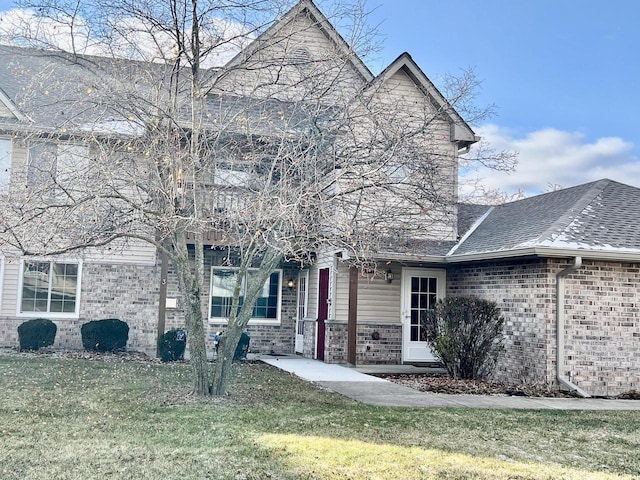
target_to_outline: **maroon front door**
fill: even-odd
[[[317,347],[316,349],[317,359],[324,360],[325,340],[325,322],[328,318],[329,292],[329,268],[319,269],[319,285],[318,308],[317,337]]]

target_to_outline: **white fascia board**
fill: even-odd
[[[402,262],[412,262],[433,263],[437,263],[444,264],[448,262],[445,256],[430,255],[410,254],[390,253],[386,253],[382,252],[374,255],[374,260],[392,260]]]
[[[569,258],[579,256],[584,259],[617,261],[634,262],[640,262],[640,252],[629,252],[597,250],[569,249],[542,247],[530,247],[526,248],[510,250],[476,253],[459,255],[446,257],[447,263],[458,263],[505,259],[523,257]]]
[[[0,102],[13,114],[15,118],[21,121],[26,122],[30,121],[29,117],[22,113],[17,108],[14,104],[4,92],[0,88]]]

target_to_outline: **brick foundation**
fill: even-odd
[[[356,365],[380,364],[400,364],[402,360],[402,328],[400,324],[376,323],[368,323],[357,324],[356,345]],[[348,334],[346,322],[331,321],[326,324],[325,350],[325,362],[330,363],[347,363]],[[374,340],[374,332],[378,334]]]

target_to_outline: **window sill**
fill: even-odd
[[[282,325],[280,319],[253,319],[253,318],[249,320],[248,325],[259,325],[278,326]],[[228,320],[224,318],[208,318],[209,324],[219,324],[226,325],[228,322]]]
[[[79,319],[79,313],[59,313],[37,312],[18,312],[16,317],[23,318],[46,318],[51,320],[54,319],[69,319],[67,320]]]

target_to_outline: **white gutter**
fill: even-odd
[[[532,247],[517,248],[506,250],[499,250],[487,252],[454,255],[448,254],[446,258],[447,263],[458,263],[480,261],[495,260],[529,256],[530,257],[548,257],[563,258],[581,256],[579,257],[597,260],[606,260],[627,262],[631,262],[635,263],[640,262],[640,252],[617,250],[594,250],[570,248],[564,248],[540,246]]]
[[[574,257],[574,264],[567,267],[556,274],[556,375],[558,382],[571,390],[576,392],[583,397],[588,398],[592,396],[573,383],[563,375],[564,365],[564,352],[565,342],[564,338],[565,322],[565,301],[564,297],[565,291],[565,284],[564,280],[568,275],[582,267],[582,260],[580,256]]]

